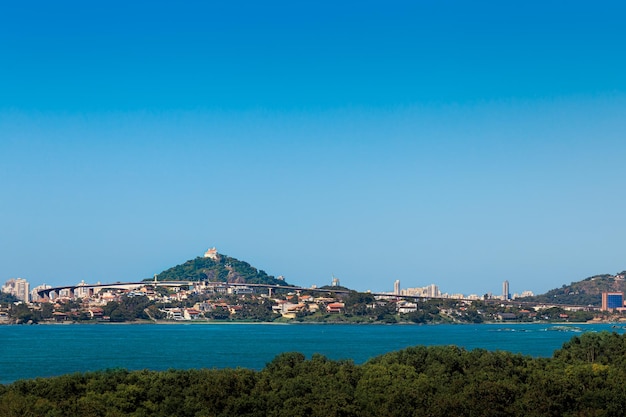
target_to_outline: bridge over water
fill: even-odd
[[[77,288],[87,292],[89,296],[93,295],[96,289],[106,289],[110,288],[115,289],[128,289],[139,288],[148,285],[152,286],[173,287],[192,286],[200,284],[200,282],[188,281],[142,281],[138,282],[119,282],[104,284],[88,284],[82,283],[74,285],[61,286],[42,289],[37,292],[40,297],[49,299],[53,292],[58,297],[62,290],[69,292],[69,297],[73,299]]]
[[[113,289],[128,289],[139,288],[144,286],[181,287],[206,287],[210,284],[236,288],[237,287],[263,288],[268,290],[271,296],[273,290],[285,290],[299,293],[304,292],[332,293],[337,294],[347,294],[354,291],[346,289],[299,287],[286,285],[239,283],[193,281],[152,281],[128,282],[119,282],[104,284],[87,284],[83,283],[75,285],[54,287],[37,291],[39,296],[45,299],[50,299],[50,296],[53,292],[58,297],[61,291],[65,290],[69,292],[69,297],[73,299],[76,289],[86,290],[88,296],[92,296],[96,289],[112,288]],[[441,297],[409,295],[405,295],[388,293],[379,293],[367,292],[376,297],[383,297],[401,300],[423,301],[436,299],[458,301],[482,301],[491,304],[502,304],[529,307],[542,306],[549,307],[543,303],[531,302],[517,300],[483,299],[478,300],[474,299]],[[588,306],[550,303],[550,306],[565,308],[587,309],[591,306]]]
[[[89,295],[93,295],[96,289],[128,289],[139,288],[144,286],[179,287],[190,287],[207,286],[205,281],[141,281],[139,282],[119,282],[103,284],[90,284],[82,283],[74,285],[59,286],[39,290],[38,295],[43,298],[50,298],[51,294],[55,294],[58,297],[62,290],[69,292],[69,297],[73,298],[77,289],[87,291]],[[276,289],[280,289],[292,291],[314,291],[330,293],[349,293],[349,290],[339,289],[321,289],[298,287],[285,285],[261,284],[227,283],[225,282],[212,282],[209,284],[219,284],[228,287],[240,287],[265,288],[271,290]]]

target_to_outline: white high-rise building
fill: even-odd
[[[77,298],[84,298],[89,297],[89,288],[85,288],[87,285],[83,279],[74,290],[74,297]]]
[[[22,278],[15,278],[7,280],[1,291],[10,294],[14,296],[20,300],[25,302],[29,302],[30,298],[30,289],[28,281]]]
[[[427,288],[427,296],[432,297],[440,297],[441,294],[437,285],[433,284],[432,284],[425,288]]]
[[[436,284],[432,284],[425,287],[413,288],[408,288],[400,290],[399,294],[403,295],[423,297],[441,297],[441,292]]]
[[[511,298],[510,295],[509,284],[508,280],[505,280],[503,283],[503,292],[502,297],[504,300],[508,300]]]
[[[394,283],[394,294],[396,295],[400,295],[400,280],[396,280]]]
[[[38,286],[31,290],[31,302],[40,302],[44,301],[44,298],[39,295],[38,291],[51,288],[51,286],[49,285],[44,284],[39,286]]]

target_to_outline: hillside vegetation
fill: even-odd
[[[560,288],[551,290],[541,295],[521,299],[540,303],[549,303],[581,305],[601,306],[601,292],[610,292],[614,291],[626,293],[626,270],[615,275],[605,274],[593,276],[577,282],[573,282],[568,285],[564,285]]]
[[[207,257],[198,257],[164,271],[157,275],[157,281],[201,281],[222,282],[247,284],[259,284],[288,285],[285,281],[277,279],[273,276],[269,275],[263,270],[259,270],[248,263],[225,255],[218,254],[216,259],[212,259]]]
[[[551,359],[530,357],[501,351],[492,352],[479,349],[469,351],[454,346],[412,347],[375,358],[360,366],[350,361],[334,361],[317,354],[308,360],[300,353],[285,353],[278,356],[262,370],[234,369],[169,370],[164,372],[115,370],[22,381],[0,387],[0,415],[5,417],[42,416],[128,416],[183,417],[206,416],[274,416],[296,417],[361,416],[502,417],[589,416],[622,417],[626,406],[626,336],[606,332],[584,334],[566,343]]]

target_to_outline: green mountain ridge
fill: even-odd
[[[560,288],[550,290],[544,294],[531,297],[522,298],[522,300],[535,302],[580,305],[601,306],[601,292],[622,292],[626,293],[626,270],[614,275],[608,274],[595,275],[584,279],[580,281],[573,282],[568,285],[564,285]]]
[[[226,255],[216,254],[215,258],[205,257],[198,257],[181,264],[168,269],[155,276],[158,281],[203,281],[248,284],[256,284],[289,285],[284,280],[276,278],[252,266],[248,263]]]

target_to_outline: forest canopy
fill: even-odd
[[[455,346],[413,347],[374,358],[361,366],[349,361],[334,361],[317,354],[308,360],[300,353],[286,353],[279,355],[262,370],[232,369],[170,370],[164,372],[115,370],[67,375],[47,379],[23,380],[0,387],[0,415],[5,416],[232,416],[523,416],[622,416],[626,403],[626,336],[605,332],[583,334],[570,340],[550,358],[537,358],[499,351],[494,352],[478,349],[469,351]]]

